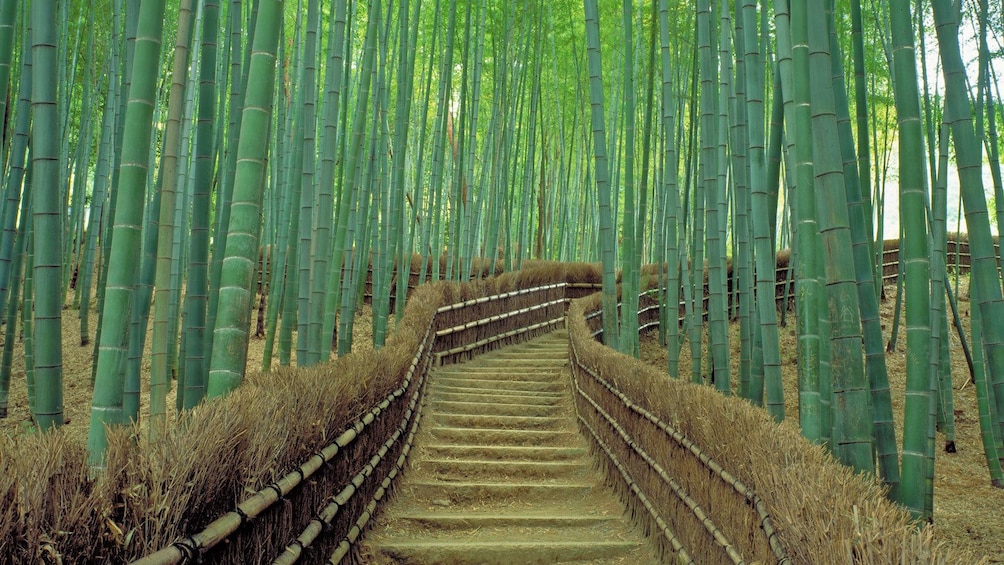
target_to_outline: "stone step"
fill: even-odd
[[[522,501],[532,501],[538,503],[581,501],[592,495],[599,488],[595,483],[539,480],[531,482],[486,482],[462,480],[453,481],[437,480],[417,480],[409,481],[407,489],[409,495],[444,507],[459,506],[475,503],[479,505],[496,504],[513,504]]]
[[[437,372],[437,378],[468,379],[479,379],[505,381],[554,382],[558,380],[558,371],[528,367],[512,366],[508,365],[497,367],[473,367]]]
[[[438,478],[451,477],[461,477],[465,479],[481,479],[497,481],[504,480],[525,480],[529,481],[554,478],[574,479],[588,473],[591,469],[580,461],[501,461],[470,459],[429,459],[421,461],[421,471],[433,474]]]
[[[579,459],[585,457],[588,452],[587,447],[541,446],[537,445],[529,446],[472,445],[442,445],[426,445],[424,449],[427,456],[433,459],[455,458],[460,459],[478,459],[490,461],[563,461]]]
[[[488,429],[546,430],[557,430],[571,425],[570,421],[563,417],[519,416],[470,414],[461,414],[437,412],[429,418],[439,425],[449,427]]]
[[[444,425],[431,427],[428,431],[430,439],[440,442],[454,442],[460,444],[477,444],[488,443],[502,447],[531,446],[560,447],[578,446],[583,444],[583,440],[577,432],[572,430],[532,430],[461,427],[453,427]]]
[[[507,360],[527,365],[544,364],[549,366],[554,365],[560,365],[568,362],[567,348],[561,351],[549,349],[529,348],[505,349],[487,354],[479,358],[479,363],[490,362],[501,360]]]
[[[485,389],[499,391],[534,392],[562,392],[565,388],[561,382],[555,380],[545,381],[511,380],[489,379],[484,376],[470,377],[449,377],[437,374],[429,384],[435,389],[442,387],[474,389]]]
[[[516,529],[561,528],[566,532],[573,528],[580,530],[592,529],[599,525],[608,525],[619,518],[597,514],[593,515],[584,514],[515,512],[502,514],[498,513],[456,512],[444,510],[438,511],[411,512],[387,517],[403,526],[428,529],[434,531],[468,530],[464,535],[471,537],[473,531],[498,528]]]
[[[476,366],[470,366],[469,368],[481,370],[487,370],[497,367],[505,367],[519,369],[545,369],[555,371],[569,364],[568,358],[555,359],[553,356],[545,356],[529,358],[525,355],[518,356],[496,357],[478,358]]]
[[[507,391],[499,391],[488,389],[464,389],[456,387],[436,387],[428,392],[428,398],[433,401],[467,402],[472,403],[499,402],[529,405],[538,405],[549,406],[562,404],[565,397],[557,393],[534,393]]]
[[[566,355],[568,351],[568,345],[567,341],[548,341],[546,342],[530,342],[498,351],[525,351],[523,350],[552,352],[559,356]]]
[[[610,559],[625,556],[638,549],[639,542],[591,540],[557,541],[544,538],[537,540],[501,540],[481,542],[457,541],[422,541],[387,543],[380,545],[381,554],[401,564],[429,564],[434,563],[496,565],[511,565],[515,563],[526,565],[588,560]]]
[[[495,415],[504,416],[546,417],[555,415],[563,408],[559,405],[527,404],[497,401],[493,402],[471,402],[440,400],[433,400],[430,404],[431,408],[438,413],[465,414],[491,416]]]

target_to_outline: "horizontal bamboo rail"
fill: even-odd
[[[949,234],[946,250],[946,263],[949,268],[957,268],[961,272],[968,272],[972,260],[968,241],[959,241],[957,234]],[[881,261],[883,285],[888,285],[897,282],[898,240],[891,239],[884,242]],[[600,290],[603,286],[598,282],[572,282],[567,284],[566,301],[586,296]],[[794,298],[793,293],[785,288],[791,283],[787,279],[789,265],[777,265],[776,270],[776,298],[779,302],[786,297],[790,300]],[[420,271],[409,269],[407,288],[409,293],[423,283],[431,281],[431,270],[430,268],[424,282],[419,280]],[[372,299],[371,284],[373,268],[369,266],[365,283],[364,297],[367,301]],[[479,274],[486,275],[494,274],[482,266]],[[995,242],[995,255],[1000,256],[999,244]],[[391,279],[396,281],[398,273],[396,266]],[[396,299],[392,291],[391,302]]]
[[[442,366],[446,357],[471,352],[477,349],[482,348],[501,340],[536,330],[558,325],[564,322],[564,317],[559,317],[535,324],[506,332],[473,342],[466,345],[453,348],[436,354],[437,364]]]
[[[379,501],[403,467],[412,446],[421,416],[421,398],[424,393],[425,378],[427,373],[423,370],[418,384],[413,392],[403,420],[395,433],[341,491],[329,498],[330,502],[320,510],[302,531],[299,536],[288,544],[283,552],[273,561],[273,565],[289,565],[299,560],[304,549],[308,548],[321,533],[331,526],[340,510],[344,508],[360,486],[369,478],[374,470],[411,422],[411,428],[402,451],[395,465],[384,479],[372,500]],[[428,363],[430,348],[423,347],[424,354]]]
[[[501,321],[514,316],[528,313],[560,304],[564,305],[564,298],[543,303],[502,314],[499,314],[483,318],[457,326],[440,330],[436,332],[436,337],[441,337],[465,330],[492,323]]]
[[[576,384],[574,388],[576,393],[581,396],[621,439],[637,455],[656,473],[665,485],[670,487],[675,496],[686,505],[689,511],[700,523],[733,564],[738,565],[745,563],[745,561],[728,538],[693,498],[689,496],[685,489],[676,481],[619,425],[616,420],[580,387]],[[594,429],[587,424],[592,435],[598,442],[602,441]],[[647,500],[642,492],[636,495],[643,501]],[[613,453],[607,448],[603,449],[611,457]],[[580,414],[579,419],[586,422]]]
[[[622,405],[651,423],[663,432],[677,444],[688,451],[706,468],[746,500],[758,515],[760,526],[779,562],[787,562],[787,556],[777,536],[777,531],[763,501],[756,492],[730,473],[712,458],[706,454],[683,434],[646,409],[634,403],[612,385],[589,368],[577,363],[577,355],[572,363],[592,378],[619,400]]]
[[[624,465],[585,418],[579,415],[578,419],[581,425],[589,431],[593,439],[619,472],[631,491],[642,503],[646,510],[655,521],[661,533],[671,545],[679,562],[685,564],[691,564],[695,563],[683,545],[669,527],[662,515],[633,479],[629,472]]]
[[[437,317],[459,319],[460,323],[453,323],[436,331],[437,340],[435,350],[436,363],[440,365],[457,360],[463,355],[469,356],[515,340],[527,338],[564,323],[566,283],[553,283],[469,300],[440,307],[437,311]],[[498,306],[511,301],[517,302],[516,306]]]
[[[662,468],[649,457],[623,429],[599,404],[585,393],[578,383],[578,372],[584,373],[609,392],[611,396],[623,406],[649,422],[687,452],[714,476],[730,487],[756,513],[760,529],[779,564],[791,563],[777,535],[777,531],[763,501],[756,492],[730,473],[680,432],[651,412],[631,401],[626,395],[581,362],[573,342],[570,347],[570,356],[573,369],[573,390],[587,402],[620,435],[622,439],[683,501],[704,526],[717,544],[724,548],[729,558],[738,564],[742,559],[728,541],[727,537],[718,529],[707,515],[685,493],[681,494],[671,482],[675,483]]]

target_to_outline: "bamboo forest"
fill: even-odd
[[[1004,557],[1004,292],[998,232],[1003,225],[1004,7],[986,0],[0,0],[0,564],[117,562],[544,563],[997,563]],[[508,516],[500,484],[517,471],[529,473],[517,489],[535,505],[594,478],[587,498]],[[592,514],[615,517],[625,537],[591,521]],[[439,489],[449,482],[476,486],[470,495]]]

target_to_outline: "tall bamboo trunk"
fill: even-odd
[[[214,397],[228,393],[242,381],[246,368],[254,271],[257,260],[261,225],[261,208],[268,153],[268,134],[273,107],[278,39],[283,20],[281,0],[261,0],[252,49],[245,102],[242,113],[232,213],[226,239],[220,288],[219,309],[213,333],[213,346],[207,390],[208,397]]]
[[[115,210],[115,216],[101,324],[101,336],[99,340],[95,389],[88,440],[89,461],[92,466],[103,467],[107,440],[106,434],[108,427],[128,423],[123,420],[123,395],[125,359],[128,349],[127,339],[134,288],[137,282],[143,215],[145,204],[151,141],[165,6],[163,1],[155,0],[141,4],[131,83],[126,111],[122,161]]]

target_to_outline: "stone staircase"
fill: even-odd
[[[468,363],[437,368],[430,376],[421,426],[408,467],[396,486],[394,499],[386,505],[362,541],[361,556],[366,564],[442,564],[659,563],[650,545],[625,517],[625,510],[594,468],[585,439],[578,434],[569,385],[566,332],[561,330],[520,345],[481,356]]]

